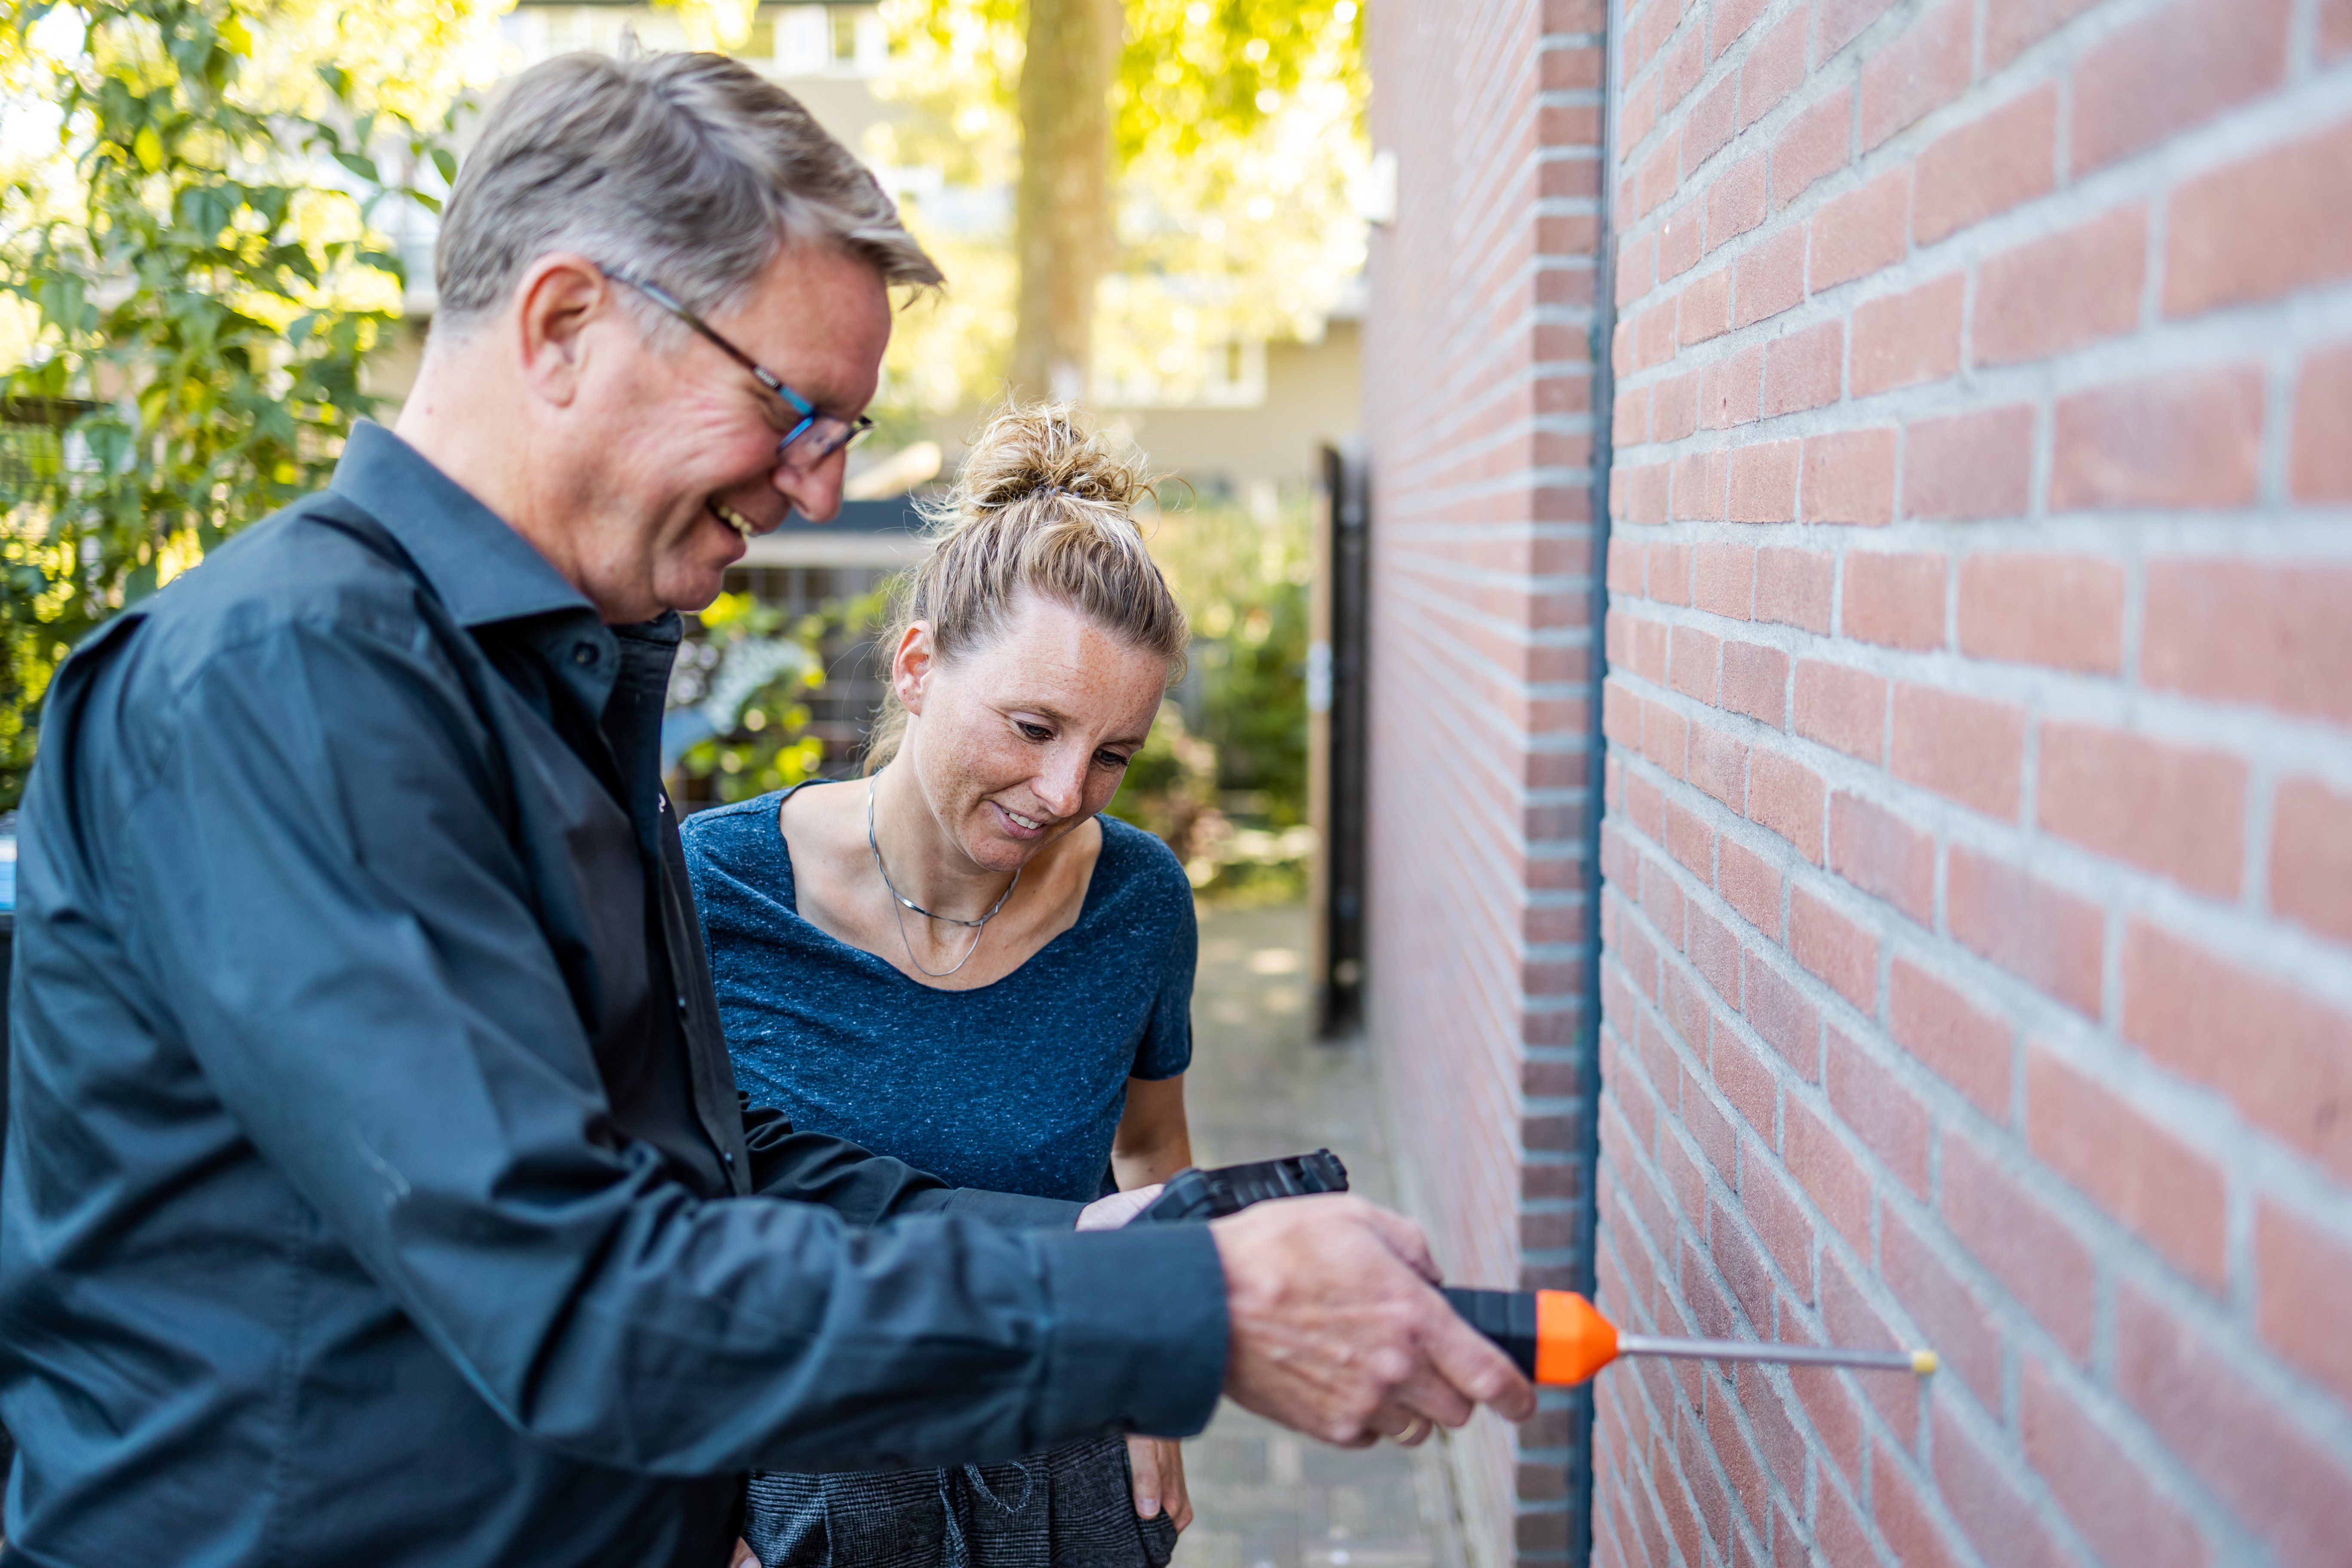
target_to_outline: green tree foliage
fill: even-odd
[[[1096,297],[1092,367],[1097,388],[1130,388],[1145,378],[1176,388],[1212,349],[1236,337],[1318,336],[1326,314],[1363,263],[1366,232],[1349,194],[1369,158],[1361,122],[1367,90],[1357,0],[1124,0],[1124,39],[1108,88],[1113,248]],[[894,39],[891,68],[877,88],[907,112],[870,132],[866,153],[877,164],[936,166],[950,188],[1011,188],[1023,156],[1017,86],[1027,69],[1024,0],[884,0]],[[992,397],[1014,356],[1017,235],[974,233],[967,218],[934,224],[919,194],[907,199],[908,219],[952,279],[947,294],[909,310],[891,347],[887,403],[936,416]],[[1038,65],[1058,79],[1056,61]]]
[[[0,189],[0,292],[16,301],[23,360],[5,374],[0,465],[0,803],[14,803],[36,750],[38,701],[64,654],[96,625],[191,566],[217,541],[323,483],[353,421],[371,408],[361,370],[400,313],[403,265],[369,223],[383,201],[434,198],[408,186],[411,170],[453,174],[454,159],[418,121],[432,94],[384,69],[426,58],[466,7],[416,6],[420,25],[385,37],[386,6],[354,14],[359,30],[381,42],[365,83],[335,65],[304,66],[355,44],[330,14],[252,0],[83,0],[21,5],[7,24],[9,114],[22,124],[45,104],[54,153],[14,161]],[[405,165],[388,175],[374,160],[387,149]]]

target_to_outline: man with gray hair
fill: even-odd
[[[1533,1395],[1505,1359],[1444,1308],[1421,1237],[1403,1220],[1344,1195],[1265,1205],[1211,1226],[1087,1230],[1076,1206],[964,1191],[747,1107],[735,1090],[656,751],[678,611],[709,603],[748,539],[798,510],[829,518],[890,329],[889,286],[939,280],[874,181],[783,92],[715,56],[550,61],[514,84],[456,184],[438,257],[442,315],[396,434],[362,425],[327,489],[257,527],[90,639],[57,678],[21,825],[13,1116],[0,1210],[0,1413],[23,1444],[6,1501],[9,1550],[39,1563],[368,1564],[372,1568],[726,1563],[746,1469],[928,1466],[1010,1458],[1111,1427],[1167,1436],[1198,1431],[1221,1394],[1318,1436],[1351,1444],[1463,1422],[1480,1400],[1523,1417]]]

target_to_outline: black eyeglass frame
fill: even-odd
[[[852,420],[824,413],[658,286],[607,267],[604,275],[641,293],[719,349],[750,374],[764,388],[782,400],[800,419],[779,442],[775,452],[779,465],[807,473],[873,429],[874,420],[862,415]],[[804,462],[788,458],[789,449],[804,437],[815,437],[814,456]]]

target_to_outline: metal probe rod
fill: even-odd
[[[1936,1370],[1937,1359],[1932,1351],[1878,1351],[1738,1341],[1664,1337],[1621,1333],[1616,1340],[1619,1356],[1658,1356],[1891,1370],[1927,1374]]]

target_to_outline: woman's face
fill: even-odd
[[[903,637],[893,666],[897,690],[911,717],[900,759],[909,763],[922,796],[946,837],[979,867],[1010,872],[1107,805],[1121,781],[1127,759],[1143,744],[1165,692],[1168,662],[1061,601],[1024,592],[998,637],[948,662],[938,658],[928,623],[917,622]]]

